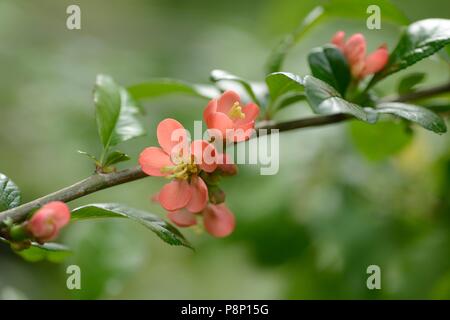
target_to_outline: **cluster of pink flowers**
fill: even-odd
[[[189,141],[187,132],[179,122],[173,119],[165,119],[158,124],[157,131],[157,137],[160,147],[148,147],[143,150],[139,158],[139,163],[143,171],[149,176],[160,176],[171,179],[153,199],[159,202],[164,209],[168,211],[168,218],[179,227],[187,227],[196,225],[199,217],[203,218],[204,226],[207,232],[216,237],[224,237],[232,233],[235,227],[235,217],[225,204],[223,195],[214,193],[217,176],[233,175],[237,173],[237,167],[226,153],[218,152],[217,143],[237,142],[246,140],[252,135],[255,124],[255,120],[259,113],[259,107],[252,102],[242,107],[239,95],[232,91],[226,91],[220,98],[211,100],[206,107],[203,116],[208,129],[210,139]]]
[[[346,58],[349,64],[353,78],[360,80],[361,79],[377,72],[384,68],[388,61],[389,55],[386,45],[382,45],[372,53],[366,56],[366,41],[364,37],[360,32],[353,35],[346,41],[344,41],[345,37],[345,33],[343,31],[339,31],[332,37],[332,43],[339,48]]]
[[[26,227],[28,231],[33,237],[36,240],[41,243],[47,242],[53,240],[58,236],[60,229],[69,223],[71,215],[68,206],[64,202],[54,201],[46,204],[36,211],[27,223]]]

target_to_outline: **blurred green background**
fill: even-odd
[[[5,245],[0,244],[0,298],[42,298],[208,299],[415,298],[450,298],[450,134],[439,136],[414,126],[414,136],[403,149],[392,155],[382,156],[392,136],[384,136],[381,143],[371,138],[374,132],[355,124],[340,124],[331,126],[283,133],[281,137],[280,170],[276,176],[260,176],[258,166],[240,166],[240,176],[223,181],[228,204],[237,216],[237,229],[227,239],[216,239],[196,229],[181,230],[196,247],[196,251],[169,246],[140,225],[123,220],[103,220],[73,223],[66,229],[60,239],[74,250],[75,254],[62,264],[25,262]],[[100,153],[93,112],[92,91],[96,73],[111,74],[120,84],[129,85],[157,77],[170,77],[205,84],[211,69],[220,68],[252,80],[263,80],[265,62],[272,48],[284,34],[292,30],[311,8],[324,1],[272,0],[246,1],[155,1],[100,1],[0,0],[0,170],[20,186],[25,202],[68,185],[92,173],[92,164],[76,150]],[[385,41],[392,50],[399,35],[399,27],[383,22],[381,30],[367,30],[364,20],[332,19],[314,29],[288,57],[284,70],[300,74],[307,74],[306,55],[310,48],[326,43],[338,29],[365,33],[371,50]],[[158,122],[166,117],[174,117],[191,129],[193,120],[200,120],[206,101],[190,97],[171,96],[145,102],[147,135],[122,147],[133,159],[120,167],[134,165],[141,149],[156,142],[155,129]],[[163,210],[149,199],[164,183],[164,179],[148,178],[97,193],[70,203],[71,207],[94,202],[120,202],[165,216]],[[443,0],[393,0],[411,20],[433,17],[450,18],[450,2]],[[413,66],[410,70],[429,72],[425,87],[448,80],[447,65],[436,57]],[[66,29],[66,7],[70,4],[79,4],[82,12],[82,30],[73,32]],[[82,291],[66,289],[66,267],[71,264],[80,265],[82,274]],[[382,290],[368,290],[366,268],[372,264],[380,265],[382,273]],[[281,120],[311,113],[305,105],[299,104],[276,115]],[[381,92],[394,93],[396,76],[381,85]]]

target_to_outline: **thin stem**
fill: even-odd
[[[9,218],[13,223],[18,223],[26,220],[29,213],[33,210],[51,201],[59,201],[68,202],[107,188],[147,177],[148,176],[138,166],[120,171],[107,174],[97,173],[85,179],[70,186],[12,209],[0,213],[0,225]],[[277,129],[281,132],[303,128],[320,126],[342,122],[353,118],[343,114],[330,115],[313,117],[284,122],[266,121],[261,122],[257,125],[257,129],[268,129],[267,134],[271,134],[271,129]],[[450,83],[421,91],[418,91],[394,98],[388,101],[401,102],[420,99],[446,92],[450,92]]]
[[[387,98],[386,97],[387,101],[394,102],[401,102],[412,101],[430,97],[433,96],[448,92],[450,92],[450,82],[445,84],[438,86],[426,89],[405,94],[396,98]]]

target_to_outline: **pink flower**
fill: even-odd
[[[255,120],[259,113],[259,107],[253,103],[249,103],[243,107],[241,104],[239,95],[233,91],[227,91],[218,99],[211,99],[204,111],[203,116],[208,128],[218,130],[221,134],[223,139],[229,138],[236,142],[247,140],[251,135],[255,125]]]
[[[368,75],[373,74],[383,69],[386,64],[387,64],[389,57],[388,51],[386,45],[382,45],[372,53],[366,56],[366,41],[363,35],[359,33],[352,35],[345,43],[344,39],[346,34],[342,31],[338,31],[332,39],[332,43],[339,48],[347,59],[351,70],[352,76],[357,79],[361,79]]]
[[[143,171],[147,174],[153,176],[164,176],[173,180],[164,186],[158,194],[157,199],[164,208],[169,211],[175,211],[185,208],[190,212],[200,212],[205,208],[208,200],[208,191],[207,186],[199,175],[202,170],[209,173],[214,171],[217,167],[215,149],[212,145],[205,141],[201,140],[196,140],[189,144],[186,131],[182,125],[177,121],[173,119],[165,119],[158,124],[157,131],[157,137],[161,148],[155,147],[149,147],[143,150],[139,158],[139,163]]]
[[[36,240],[43,243],[54,239],[58,236],[59,230],[67,224],[70,220],[70,211],[68,207],[65,203],[58,201],[54,201],[46,204],[36,211],[27,224],[27,229],[33,236]]]
[[[208,204],[204,210],[200,213],[203,217],[203,221],[206,231],[214,237],[225,237],[231,234],[235,227],[235,218],[233,214],[224,203],[215,205],[213,204]],[[168,218],[179,227],[188,227],[197,224],[197,215],[186,210],[179,210],[181,211],[169,212],[168,214]]]

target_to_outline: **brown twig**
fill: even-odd
[[[27,219],[28,214],[33,210],[51,201],[59,201],[68,202],[98,191],[125,183],[141,179],[147,176],[139,166],[120,171],[107,174],[95,174],[70,186],[17,207],[0,213],[0,225],[8,219],[15,223],[18,223]],[[267,135],[271,133],[270,129],[277,129],[281,132],[310,127],[320,126],[337,123],[351,119],[352,117],[342,114],[335,114],[333,115],[319,116],[283,122],[265,121],[261,122],[257,125],[257,129],[268,129]],[[388,101],[403,102],[419,99],[450,91],[450,83],[424,90],[411,93],[391,99]]]

